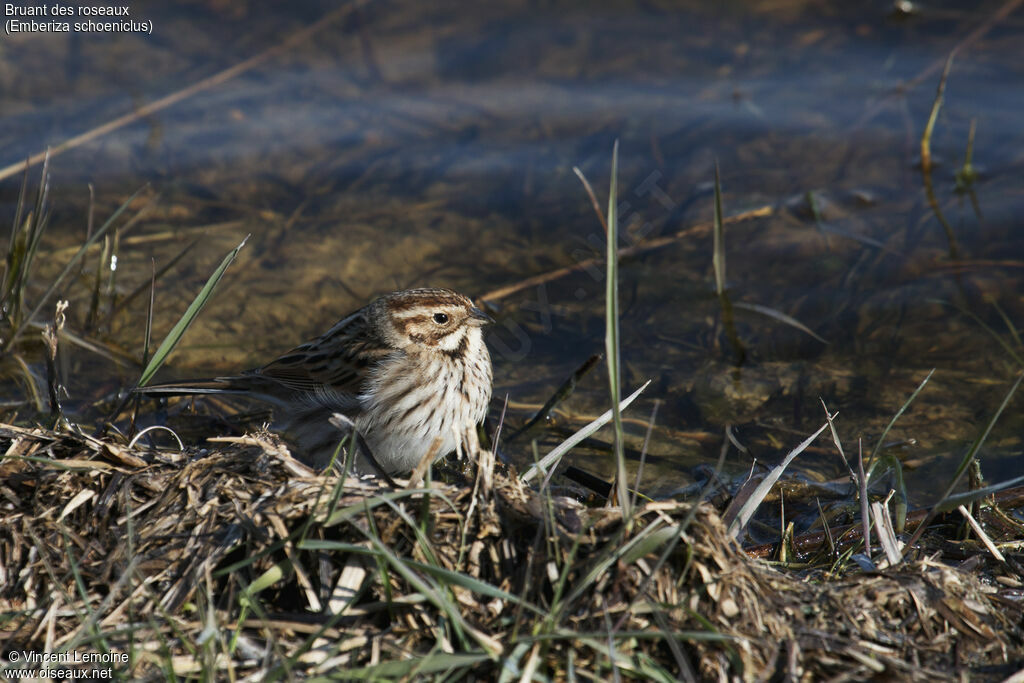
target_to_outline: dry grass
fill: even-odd
[[[784,675],[796,680],[863,679],[879,675],[907,680],[950,678],[967,669],[999,679],[1022,662],[1020,583],[1009,566],[997,583],[984,584],[976,565],[964,572],[933,559],[882,572],[809,580],[750,559],[731,541],[713,508],[666,500],[643,505],[625,525],[617,508],[586,508],[573,499],[537,492],[496,471],[490,490],[471,480],[392,491],[377,482],[318,475],[296,461],[269,434],[254,435],[201,453],[155,452],[72,434],[0,426],[0,520],[0,639],[9,650],[128,652],[129,662],[115,667],[122,678],[272,679],[317,676],[356,678],[435,677],[605,679],[618,675],[660,679],[752,680]]]

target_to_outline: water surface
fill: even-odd
[[[933,367],[932,379],[886,440],[915,442],[901,450],[915,502],[934,500],[1021,370],[1022,266],[1024,55],[1018,38],[1024,16],[1012,12],[958,50],[932,140],[934,194],[948,230],[928,202],[919,165],[920,141],[947,54],[1000,9],[998,2],[920,6],[909,16],[882,2],[854,7],[815,2],[479,4],[370,3],[351,10],[332,3],[132,3],[133,13],[153,21],[153,35],[22,35],[6,37],[0,56],[0,166],[16,162],[266,51],[320,21],[320,29],[246,71],[52,159],[53,217],[35,296],[85,236],[91,183],[98,223],[143,185],[129,215],[143,214],[119,234],[116,272],[102,292],[97,325],[85,330],[97,253],[67,290],[70,328],[123,352],[137,363],[118,363],[67,347],[68,408],[87,419],[90,405],[138,379],[147,296],[117,305],[194,240],[197,245],[157,283],[155,336],[161,339],[226,252],[250,234],[249,244],[161,377],[222,373],[255,365],[320,332],[379,293],[407,286],[450,286],[476,297],[603,254],[604,233],[575,172],[577,166],[606,202],[612,143],[620,140],[619,196],[625,248],[679,233],[665,245],[623,259],[620,272],[625,387],[654,382],[628,414],[629,449],[637,458],[656,402],[643,487],[660,494],[688,486],[718,456],[728,425],[744,450],[728,454],[728,474],[775,462],[823,421],[822,399],[833,412],[847,452],[872,447],[891,418]],[[495,413],[508,394],[510,425],[521,425],[588,356],[603,349],[603,264],[489,300],[500,323],[489,338],[495,362]],[[549,448],[608,406],[607,378],[601,368],[590,373],[546,427],[506,446],[506,455],[521,465]],[[711,270],[711,181],[719,164],[726,215],[767,207],[767,216],[730,225],[726,232],[728,284],[743,361],[727,336]],[[982,462],[989,480],[1007,478],[1021,469],[1019,398],[990,438]],[[846,468],[825,438],[795,464],[796,475],[812,480],[842,479]],[[608,452],[597,447],[577,450],[572,462],[604,477],[612,471]],[[979,175],[969,187],[956,187],[974,120],[973,163]],[[0,182],[4,216],[12,216],[20,177]],[[758,306],[795,318],[827,343],[758,310]]]

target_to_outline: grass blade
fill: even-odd
[[[823,338],[794,318],[776,309],[758,304],[740,302],[733,305],[736,308],[748,310],[759,313],[791,326],[803,332],[824,344],[828,344],[828,341]]]
[[[953,48],[947,59],[939,83],[934,101],[920,143],[922,180],[923,180],[926,197],[933,212],[945,232],[949,246],[950,260],[958,260],[959,249],[953,229],[941,210],[938,200],[935,194],[932,175],[931,140],[939,111],[943,102],[946,83],[957,49]]]
[[[24,302],[24,291],[29,279],[40,239],[48,221],[47,199],[49,184],[48,159],[44,164],[40,181],[33,207],[26,212],[29,177],[27,165],[19,194],[6,255],[3,280],[0,284],[0,321],[5,321],[15,330],[21,325]]]
[[[891,429],[899,418],[907,409],[917,396],[923,389],[936,370],[933,368],[892,418],[880,436],[868,459],[869,465],[867,476],[870,483],[870,478],[877,464],[875,460],[882,447],[886,437]]]
[[[880,456],[879,463],[895,474],[895,484],[893,490],[894,527],[897,533],[903,533],[905,526],[908,508],[908,495],[903,473],[902,463],[891,452]]]
[[[920,143],[921,168],[926,173],[930,173],[932,168],[931,147],[931,142],[939,111],[943,105],[945,87],[956,52],[955,48],[948,56],[938,85],[936,94]]]
[[[564,454],[613,419],[612,410],[609,410],[565,440],[524,473],[521,478],[523,482],[528,482],[537,476],[542,470],[546,470],[556,465]],[[619,404],[620,413],[628,407],[650,384],[652,380],[649,380]]]
[[[234,260],[238,253],[248,240],[249,236],[248,236],[225,257],[180,319],[166,336],[143,371],[137,386],[142,387],[148,383],[159,369],[176,346],[188,328],[198,315],[211,296],[226,270]]]
[[[715,168],[714,187],[713,253],[712,258],[716,292],[722,312],[722,323],[727,337],[734,353],[734,363],[737,368],[744,364],[746,356],[746,350],[739,337],[735,322],[735,317],[732,303],[727,291],[725,247],[724,238],[724,220],[723,215],[719,168],[716,161]]]
[[[624,451],[624,436],[621,419],[620,398],[621,369],[620,364],[620,335],[617,264],[618,260],[617,174],[618,166],[618,141],[616,140],[613,150],[608,209],[606,300],[606,338],[605,342],[614,429],[614,447],[618,496],[624,519],[630,519],[628,487]]]
[[[712,261],[715,279],[716,292],[720,297],[724,294],[726,287],[726,268],[724,240],[724,231],[719,167],[716,160],[714,182],[714,210],[713,233],[713,256]]]
[[[738,512],[736,516],[729,524],[729,533],[736,537],[742,532],[769,491],[795,457],[806,449],[824,430],[828,428],[830,423],[826,422],[813,434],[791,451],[784,459],[782,463],[771,470],[760,483]]]
[[[974,312],[957,304],[940,300],[930,299],[929,302],[935,302],[950,307],[971,319],[990,335],[998,343],[1006,350],[1009,356],[1019,365],[1024,366],[1024,359],[1008,341]],[[1003,319],[1015,341],[1020,345],[1019,336],[1015,328],[1002,311],[997,306],[997,311]]]
[[[544,423],[550,416],[557,406],[572,395],[580,379],[596,365],[601,358],[601,354],[597,353],[592,355],[564,381],[537,413],[526,422],[523,426],[507,437],[506,443],[510,443],[540,424]]]
[[[968,505],[977,501],[982,500],[994,494],[1004,490],[1024,483],[1024,475],[979,489],[975,489],[949,496],[935,506],[936,513],[941,513],[950,511],[964,505]]]

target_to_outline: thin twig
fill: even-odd
[[[480,296],[480,300],[493,302],[507,297],[520,291],[564,277],[578,271],[585,270],[597,265],[603,264],[603,257],[595,257],[581,261],[573,265],[559,268],[527,278],[516,283],[493,290]],[[618,250],[619,260],[639,254],[658,249],[681,240],[703,236],[710,232],[713,226],[711,222],[705,222],[688,227],[673,234],[649,240],[640,244]],[[766,205],[724,219],[722,223],[729,224],[757,218],[769,217],[775,213],[775,206]]]

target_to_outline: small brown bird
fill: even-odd
[[[412,470],[440,438],[439,457],[455,450],[466,433],[486,418],[492,387],[492,368],[481,327],[494,321],[464,296],[449,289],[425,288],[400,291],[385,295],[340,320],[322,336],[301,345],[260,368],[229,377],[155,385],[138,390],[149,395],[237,394],[269,402],[284,411],[285,432],[305,461],[321,467],[327,464],[345,435],[328,421],[335,412],[350,418],[375,459],[388,474]],[[359,469],[369,470],[364,461]]]

